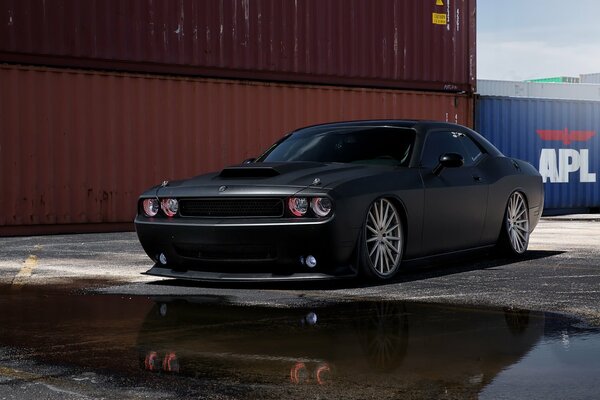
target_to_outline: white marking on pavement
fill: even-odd
[[[27,280],[32,274],[34,270],[38,264],[38,259],[36,255],[30,255],[24,262],[22,267],[13,279],[12,284],[14,286],[20,286],[25,284]]]

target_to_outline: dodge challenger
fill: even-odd
[[[332,123],[306,127],[287,134],[255,159],[190,179],[163,183],[147,190],[139,199],[135,227],[142,246],[154,263],[148,275],[207,281],[310,280],[361,276],[372,280],[390,280],[409,261],[495,246],[507,255],[520,256],[526,252],[530,235],[541,217],[544,199],[541,176],[535,168],[523,161],[505,156],[482,136],[467,127],[449,123],[401,120],[378,120]]]

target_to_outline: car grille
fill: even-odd
[[[214,199],[182,199],[179,204],[181,216],[196,217],[279,217],[283,216],[284,210],[283,200],[276,198],[218,198]]]
[[[178,255],[183,257],[204,260],[227,261],[271,261],[276,259],[276,252],[274,246],[262,245],[204,245],[182,244],[175,244],[174,247]]]

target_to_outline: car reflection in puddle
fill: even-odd
[[[140,363],[147,371],[179,374],[196,377],[238,379],[251,383],[332,386],[342,390],[356,390],[368,386],[370,391],[409,387],[416,383],[433,391],[476,394],[502,370],[520,360],[544,334],[544,314],[510,309],[480,311],[468,308],[410,303],[366,302],[298,310],[218,305],[190,298],[168,302],[158,301],[143,324],[138,343],[141,355]]]
[[[522,397],[567,398],[595,396],[600,368],[600,336],[597,329],[589,328],[578,321],[552,314],[505,308],[485,309],[406,302],[349,302],[300,308],[285,308],[235,305],[220,297],[154,298],[25,292],[0,294],[0,349],[3,361],[30,359],[46,365],[66,367],[124,379],[137,387],[157,387],[184,397],[191,393],[214,394],[225,393],[235,398],[364,398],[376,396],[382,398],[475,398]],[[18,355],[14,355],[6,349],[18,349]]]

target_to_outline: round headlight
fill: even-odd
[[[153,217],[157,215],[159,208],[159,201],[156,199],[147,199],[143,200],[143,208],[145,215],[149,217]]]
[[[178,210],[178,202],[176,199],[168,198],[167,199],[163,199],[161,202],[161,208],[165,214],[169,217],[172,217],[177,214]]]
[[[293,215],[299,217],[305,215],[308,209],[308,200],[303,197],[291,197],[288,201],[288,206]]]
[[[331,211],[332,207],[332,203],[330,199],[325,197],[323,198],[318,197],[311,200],[311,208],[316,215],[320,217],[324,217],[328,215]]]

